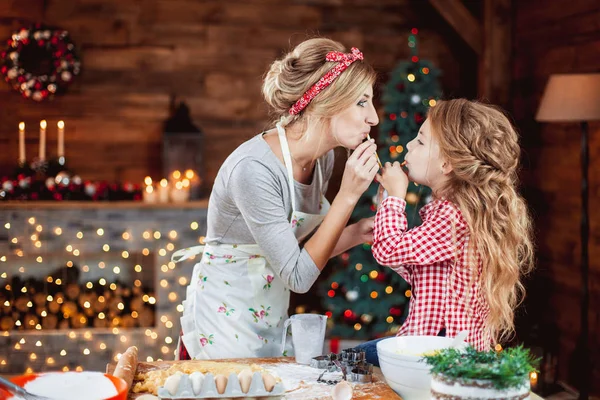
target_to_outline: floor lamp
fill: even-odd
[[[581,128],[581,227],[580,235],[581,243],[581,281],[582,289],[580,334],[577,345],[583,372],[579,399],[588,399],[590,390],[591,364],[589,350],[589,269],[588,243],[589,239],[588,198],[588,169],[589,165],[588,148],[588,122],[600,120],[600,74],[559,74],[551,76],[546,87],[535,120],[542,122],[580,122]]]

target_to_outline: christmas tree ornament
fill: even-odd
[[[359,296],[359,295],[358,291],[354,290],[349,290],[346,294],[346,299],[351,302],[353,302],[357,300]]]
[[[70,183],[70,174],[66,171],[60,171],[55,177],[55,183],[59,186],[65,187],[69,185]]]

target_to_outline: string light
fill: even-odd
[[[124,320],[118,317],[107,318],[106,311],[92,311],[96,306],[108,302],[104,296],[100,295],[93,300],[81,298],[75,302],[83,310],[89,310],[94,314],[78,315],[74,310],[61,308],[58,315],[83,325],[93,318],[99,321],[118,322],[121,328]],[[162,354],[172,353],[173,349],[169,346],[174,340],[164,329],[173,329],[179,317],[178,313],[183,312],[183,304],[177,304],[168,316],[161,329],[150,332],[149,339],[164,341],[165,346],[159,347]],[[168,243],[163,244],[164,248],[157,248],[153,245],[142,248],[141,255],[148,256],[153,252],[162,257],[167,257],[169,253],[182,246],[176,242],[182,236],[175,230],[169,230],[164,234],[170,239]],[[83,365],[56,365],[58,359],[64,361],[69,352],[73,352],[73,348],[67,347],[54,354],[45,354],[41,361],[48,366],[53,366],[57,369],[67,371],[71,369],[84,370]],[[44,230],[43,226],[37,223],[36,217],[30,217],[28,221],[33,230],[23,236],[8,237],[9,242],[17,244],[25,238],[29,238],[33,246],[42,247],[41,234]],[[42,358],[32,348],[40,348],[44,343],[40,340],[35,340],[27,346],[23,337],[23,343],[15,344],[15,350],[25,351],[30,361]],[[71,305],[73,297],[67,296],[69,285],[60,290],[66,295],[45,295],[46,307],[51,303],[63,307]],[[96,284],[109,287],[112,292],[123,289],[123,286],[108,282],[105,277],[99,277],[94,280],[85,280],[82,284],[84,289],[92,290]],[[67,335],[68,342],[80,343],[83,339],[90,340],[103,337],[101,332],[92,334],[89,330],[83,335],[71,330]],[[118,348],[103,341],[97,347],[81,346],[78,351],[79,355],[90,356],[99,351]],[[107,253],[120,246],[114,243],[114,237],[102,228],[94,228],[93,232],[99,237],[111,236],[111,241],[101,244],[102,250]],[[189,283],[189,279],[184,275],[172,277],[172,281],[160,278],[160,286],[165,289],[178,282],[177,288],[184,287]],[[49,330],[35,319],[27,317],[25,321],[15,320],[14,325],[17,329],[23,325],[40,331]],[[58,287],[72,283],[64,277],[43,276],[44,282]],[[147,230],[142,232],[142,237],[147,240],[162,240],[163,234],[157,230]],[[78,258],[83,252],[67,241],[64,245],[66,253]],[[180,302],[180,290],[167,291],[164,298],[173,303]],[[171,261],[161,265],[160,270],[165,273],[176,269],[176,264]],[[157,304],[157,296],[140,293],[146,303],[152,305]],[[65,230],[59,226],[54,226],[49,230],[54,236],[61,236],[65,234]],[[134,310],[130,310],[126,315],[134,320],[146,315]],[[132,231],[121,231],[120,239],[127,241],[133,238]],[[92,273],[95,266],[86,264],[79,267],[83,273]],[[135,257],[127,250],[119,250],[118,254],[124,259]],[[125,343],[130,340],[127,333],[115,337],[119,343]],[[75,268],[78,259],[72,259],[63,264],[68,268]],[[141,273],[144,269],[140,263],[132,263],[133,269],[136,273]],[[124,266],[112,264],[112,273],[119,274]],[[133,288],[143,287],[142,280],[133,278]],[[126,307],[123,301],[110,306],[123,311]],[[40,317],[45,318],[51,315],[45,308],[38,312]],[[191,230],[197,230],[201,224],[194,220],[190,225]],[[97,268],[103,270],[108,265],[103,261],[97,261]],[[83,239],[85,233],[78,231],[72,238]],[[110,328],[113,335],[119,335],[119,329],[115,326]],[[34,259],[39,263],[44,263],[44,258],[37,254]],[[0,360],[0,365],[10,365],[10,359]],[[38,304],[28,300],[26,304],[29,309]],[[6,307],[12,307],[11,301],[6,300],[1,303]],[[15,250],[14,254],[20,257],[25,256],[21,250]],[[7,221],[4,225],[6,229],[15,228]],[[0,277],[4,279],[8,277],[7,272],[1,272]],[[8,257],[2,254],[0,261],[6,262]],[[21,293],[28,293],[27,287],[21,287]],[[186,176],[188,185],[194,176]],[[12,289],[10,284],[5,284],[6,291]],[[200,236],[197,240],[203,243],[205,236]],[[3,336],[9,336],[12,332],[4,331]],[[25,268],[20,266],[19,271],[25,274]],[[153,361],[155,357],[149,356],[146,360]],[[27,335],[33,335],[31,330]]]

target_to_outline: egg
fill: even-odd
[[[189,378],[192,386],[192,389],[195,395],[199,394],[203,384],[205,377],[203,373],[197,371],[190,374]]]
[[[159,397],[155,396],[151,394],[144,394],[136,398],[136,400],[159,400]]]
[[[238,374],[238,378],[240,383],[241,389],[243,393],[248,393],[250,386],[252,381],[253,373],[250,369],[244,369]]]
[[[173,375],[170,376],[165,380],[164,385],[165,389],[172,395],[176,395],[181,379],[181,377],[182,373],[178,371]]]
[[[331,391],[331,396],[333,400],[348,400],[352,399],[353,394],[353,390],[351,384],[346,381],[340,381]]]
[[[227,384],[227,378],[224,374],[219,374],[215,376],[215,380],[217,391],[219,394],[223,394],[225,391]]]
[[[271,392],[276,384],[276,380],[275,379],[271,374],[263,372],[262,375],[264,385],[265,389],[267,392]]]

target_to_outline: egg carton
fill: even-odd
[[[266,390],[264,384],[261,372],[253,372],[251,383],[247,393],[242,392],[239,380],[237,374],[233,373],[229,375],[226,387],[224,393],[219,394],[216,385],[215,376],[211,373],[206,374],[199,393],[194,392],[191,381],[188,374],[182,374],[176,393],[172,394],[163,386],[158,388],[157,393],[159,398],[172,400],[181,399],[230,398],[263,397],[272,397],[279,398],[283,396],[285,392],[285,388],[282,381],[278,381],[270,392]]]

